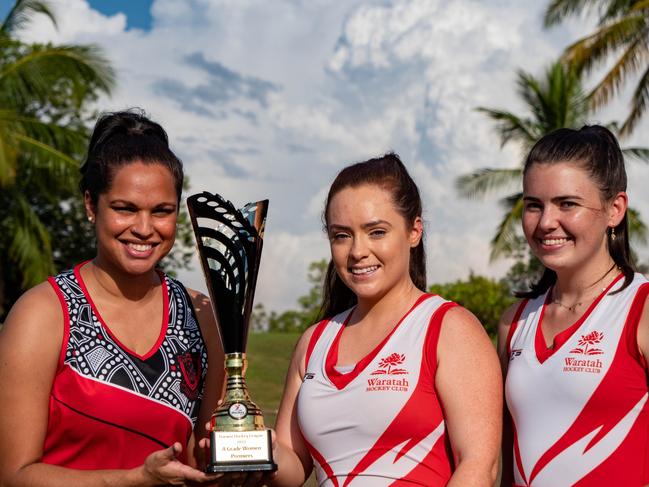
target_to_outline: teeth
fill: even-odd
[[[352,274],[357,275],[361,275],[369,273],[379,268],[376,265],[375,266],[371,266],[363,268],[352,268],[351,270]]]
[[[128,243],[128,246],[133,249],[140,252],[144,252],[150,250],[153,246],[149,244],[140,244]]]
[[[566,238],[555,238],[553,239],[542,239],[541,241],[543,245],[557,245],[562,244],[568,241],[568,239]]]

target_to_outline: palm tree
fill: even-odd
[[[96,46],[32,44],[21,42],[16,35],[27,25],[34,14],[45,14],[56,26],[56,19],[47,2],[34,0],[17,0],[0,26],[0,204],[3,208],[0,223],[0,317],[6,303],[5,292],[8,283],[25,288],[35,284],[54,271],[49,231],[34,205],[37,200],[59,205],[62,197],[68,197],[74,189],[78,177],[79,159],[83,154],[87,135],[84,117],[87,105],[101,93],[109,94],[114,82],[114,73],[108,62]]]
[[[649,16],[649,2],[645,0],[552,0],[546,11],[544,22],[546,27],[555,25],[568,16],[590,10],[597,10],[599,19],[598,26],[594,32],[577,41],[566,49],[564,57],[579,70],[588,71],[606,61],[609,55],[616,52],[617,60],[588,96],[594,107],[600,107],[620,92],[626,80],[641,72],[631,100],[631,110],[620,130],[620,135],[627,135],[633,130],[646,110],[649,99]]]
[[[517,75],[518,95],[524,101],[529,113],[525,116],[520,116],[508,111],[481,107],[477,109],[496,122],[496,127],[500,137],[501,147],[509,143],[516,143],[523,153],[527,153],[535,142],[547,133],[562,127],[579,128],[587,123],[590,107],[577,72],[559,61],[550,66],[546,71],[543,78],[539,79],[521,70]],[[504,256],[511,256],[521,252],[522,240],[520,229],[523,205],[521,188],[522,176],[522,160],[518,167],[502,169],[498,168],[485,168],[460,176],[456,181],[456,187],[462,196],[470,198],[483,197],[492,191],[517,188],[515,192],[503,198],[501,202],[505,213],[491,242],[491,260]],[[645,243],[647,231],[636,210],[629,209],[629,222],[634,240]],[[622,150],[625,156],[649,161],[649,148],[627,148]],[[616,133],[618,127],[612,122],[608,127]]]

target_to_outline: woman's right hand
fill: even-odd
[[[143,465],[139,468],[144,479],[144,485],[185,485],[190,482],[199,483],[215,482],[224,474],[208,474],[187,465],[178,460],[178,456],[182,451],[181,443],[177,442],[168,448],[151,453],[146,459]]]

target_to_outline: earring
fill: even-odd
[[[611,227],[610,234],[610,238],[613,242],[614,241],[616,240],[615,227]]]
[[[94,217],[92,216],[88,216],[87,218],[88,222],[91,222],[89,223],[94,224]]]

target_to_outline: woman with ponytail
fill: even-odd
[[[269,483],[278,486],[301,486],[315,467],[319,486],[352,485],[491,486],[496,476],[501,424],[501,382],[495,350],[477,319],[462,307],[426,292],[424,233],[421,202],[417,186],[396,154],[387,155],[352,165],[339,172],[328,193],[324,213],[324,222],[332,257],[326,277],[322,320],[307,330],[298,343],[291,363],[277,422],[275,456],[279,469]]]
[[[520,295],[523,299],[504,314],[499,327],[499,352],[506,379],[507,414],[503,445],[503,486],[562,486],[577,485],[585,487],[616,485],[637,486],[649,484],[649,418],[647,372],[649,352],[649,318],[645,309],[649,286],[645,277],[634,272],[628,238],[626,175],[622,153],[613,134],[602,126],[584,126],[580,130],[559,129],[540,139],[531,150],[525,162],[523,185],[523,230],[531,251],[543,263],[544,271],[538,282]]]

